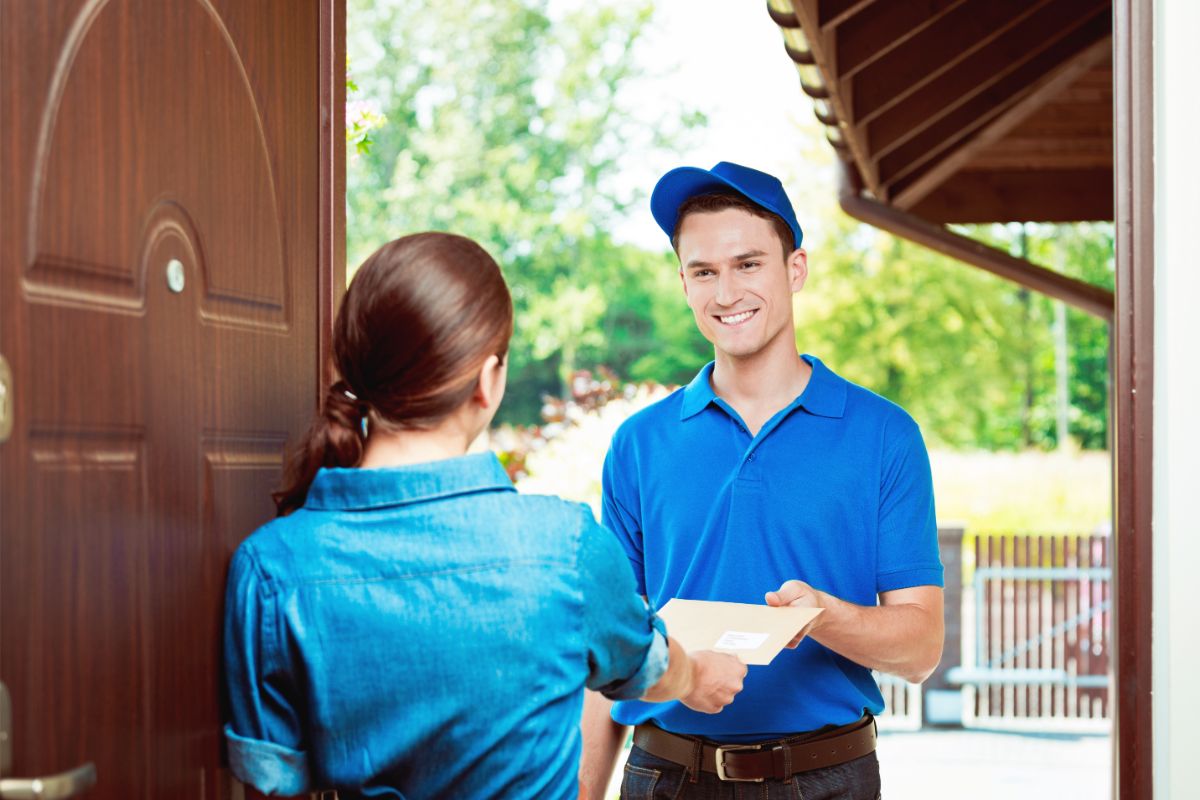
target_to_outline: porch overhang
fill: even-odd
[[[1113,219],[1112,0],[776,0],[768,0],[767,11],[782,31],[786,50],[798,69],[802,91],[814,99],[814,110],[843,166],[841,206],[852,216],[1062,300],[1110,321],[1113,314],[1113,293],[1016,258],[948,230],[946,224],[1022,221],[1067,222]]]

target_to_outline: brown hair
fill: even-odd
[[[688,214],[701,213],[715,213],[729,209],[737,209],[766,220],[772,224],[782,246],[785,260],[794,249],[795,235],[792,230],[782,217],[754,203],[739,193],[729,190],[720,190],[693,196],[682,202],[678,209],[675,226],[670,240],[677,256],[679,249],[679,234],[683,223]]]
[[[504,359],[512,333],[513,303],[498,265],[484,249],[468,238],[446,233],[418,233],[384,244],[362,264],[346,293],[335,322],[332,341],[333,365],[339,378],[328,389],[319,415],[291,453],[281,490],[273,495],[280,516],[301,507],[320,467],[354,467],[361,461],[365,443],[363,420],[366,416],[372,425],[392,430],[429,428],[463,405],[475,390],[481,365],[493,353]]]

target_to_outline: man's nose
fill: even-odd
[[[736,272],[725,270],[718,273],[715,301],[721,306],[731,306],[737,303],[741,298],[741,291],[737,281]]]

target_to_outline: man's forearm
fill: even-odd
[[[878,606],[862,606],[847,602],[815,589],[803,581],[789,579],[778,590],[767,593],[765,600],[772,606],[788,605],[824,609],[789,646],[794,648],[804,636],[808,636],[837,653],[863,666],[902,677],[910,682],[919,683],[930,675],[940,660],[944,637],[943,592],[938,586],[919,586],[880,593]]]
[[[597,692],[586,691],[582,719],[583,750],[579,778],[590,800],[606,800],[605,792],[626,735],[627,728],[615,722],[611,717],[612,702]]]
[[[898,603],[867,607],[840,600],[824,593],[818,593],[824,610],[808,635],[823,645],[852,661],[872,669],[899,676],[913,683],[919,683],[931,674],[940,660],[944,635],[944,628],[941,604]]]

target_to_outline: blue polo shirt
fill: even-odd
[[[878,593],[922,585],[942,585],[930,466],[918,425],[897,405],[836,375],[815,357],[804,355],[814,371],[804,392],[751,435],[735,410],[712,391],[710,362],[689,385],[629,418],[614,436],[603,471],[603,523],[615,532],[633,566],[638,588],[657,610],[673,597],[763,604],[765,593],[794,577],[848,602],[875,606]],[[697,713],[678,703],[618,702],[613,717],[625,725],[653,720],[665,730],[731,741],[753,741],[850,722],[883,709],[883,698],[868,669],[807,638],[794,650],[785,650],[768,666],[750,666],[743,691],[718,715]]]

